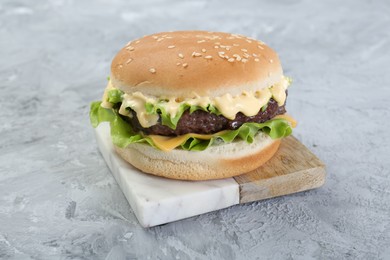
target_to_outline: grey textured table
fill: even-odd
[[[277,3],[250,1],[219,2],[215,1],[132,1],[139,3],[128,4],[121,0],[89,2],[59,0],[47,1],[1,0],[0,5],[0,219],[0,258],[31,259],[65,258],[74,259],[119,259],[123,258],[172,259],[311,259],[390,259],[390,108],[390,1],[281,1]],[[88,117],[89,102],[100,98],[109,72],[110,61],[118,49],[131,39],[155,32],[181,29],[201,29],[239,33],[261,39],[279,52],[286,74],[294,79],[289,95],[288,110],[300,123],[294,134],[327,164],[328,180],[322,188],[289,196],[238,206],[150,229],[142,229],[100,155]]]

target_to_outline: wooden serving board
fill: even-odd
[[[246,174],[233,178],[205,181],[184,181],[167,179],[143,173],[126,162],[116,153],[111,141],[109,124],[100,124],[96,129],[96,136],[100,150],[108,166],[139,221],[143,227],[150,227],[229,207],[235,205],[298,192],[319,187],[325,182],[325,165],[310,151],[295,138],[291,136],[283,140],[279,149],[273,158],[260,168]]]
[[[240,204],[290,194],[316,188],[324,184],[326,175],[325,166],[308,148],[301,143],[293,136],[289,136],[282,141],[279,149],[272,159],[257,169],[248,173],[234,178],[239,185],[240,200]]]

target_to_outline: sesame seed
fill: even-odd
[[[246,52],[247,52],[247,49],[241,49],[241,51]]]
[[[138,40],[134,43],[137,44],[141,41],[139,40]]]
[[[242,36],[238,34],[230,34],[233,36],[239,39],[243,37]]]
[[[202,49],[202,52],[205,53],[206,51],[206,49]]]
[[[253,59],[257,62],[259,62],[259,59],[257,58]]]
[[[222,51],[217,53],[220,55],[222,55],[226,53]]]
[[[247,39],[246,41],[249,43],[252,43],[252,41]]]
[[[240,61],[241,59],[240,55],[236,54],[234,54],[233,57],[235,57],[237,61]]]
[[[168,46],[168,50],[169,49],[175,48],[175,45],[172,45]]]
[[[228,61],[230,62],[234,62],[236,60],[233,58],[229,58]]]
[[[258,57],[258,55],[254,53],[253,54],[252,53],[253,57]]]
[[[128,64],[134,59],[131,58],[127,60],[126,64]]]
[[[133,41],[129,41],[126,45],[127,48],[132,42]]]
[[[179,62],[175,64],[178,66],[182,64]]]
[[[183,67],[185,68],[189,66],[188,65],[187,63],[183,63],[182,66]]]
[[[248,60],[244,58],[241,60],[243,63],[246,63]]]
[[[157,39],[159,37],[157,36],[152,36],[152,38]]]
[[[215,49],[218,49],[220,47],[218,46],[214,46]]]
[[[158,37],[157,42],[159,42],[163,40],[165,39],[163,38],[159,38]]]
[[[198,40],[197,43],[201,43],[205,42],[204,38],[203,40]]]
[[[208,56],[203,57],[206,59],[212,59],[212,56],[208,55]]]
[[[213,44],[220,45],[220,42],[216,42]]]
[[[236,37],[231,36],[229,37],[226,38],[228,39],[234,39]]]
[[[228,47],[226,47],[226,50],[229,51],[231,49]]]
[[[154,68],[150,68],[149,70],[152,74],[156,73],[156,69]]]
[[[168,39],[172,39],[174,37],[168,36],[164,38]]]
[[[135,48],[132,46],[130,46],[126,48],[126,50],[131,51],[133,51]]]
[[[233,46],[237,46],[236,47],[240,45],[235,43],[234,42]]]
[[[192,57],[199,57],[203,55],[201,53],[193,52],[192,55]]]
[[[273,63],[273,60],[271,59],[268,61],[271,63]]]
[[[182,60],[184,57],[185,56],[181,53],[179,53],[178,55]]]
[[[260,49],[264,49],[262,46],[258,45],[257,47]]]
[[[247,53],[245,53],[242,55],[246,58],[249,58],[251,56]]]

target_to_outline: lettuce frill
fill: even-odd
[[[256,134],[261,131],[268,135],[273,139],[276,139],[288,136],[292,133],[292,128],[286,119],[276,118],[267,121],[263,123],[245,123],[236,130],[225,130],[213,135],[210,139],[206,140],[190,136],[180,144],[180,148],[184,150],[193,151],[202,151],[214,143],[219,142],[229,143],[239,139],[252,143]],[[91,102],[90,113],[90,120],[93,127],[97,127],[102,122],[109,122],[110,124],[112,141],[118,147],[124,148],[133,143],[146,143],[158,149],[150,137],[139,132],[134,131],[131,126],[120,117],[117,110],[103,108],[100,101]],[[161,115],[162,123],[172,128],[175,128],[183,112],[188,109],[192,112],[198,109],[209,111],[214,108],[193,108],[190,106],[183,106],[176,117],[172,119],[168,115],[164,115],[164,113],[158,105],[148,105],[147,109],[149,113],[158,113]],[[111,102],[116,103],[120,101],[119,93],[113,93]],[[166,121],[165,124],[164,122],[164,117]]]

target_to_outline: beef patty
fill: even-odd
[[[271,98],[266,109],[253,116],[246,116],[240,112],[236,116],[234,120],[228,119],[221,115],[218,115],[201,110],[197,110],[192,113],[185,111],[179,121],[175,130],[167,126],[161,124],[161,118],[159,119],[157,124],[147,128],[142,127],[139,122],[135,112],[132,110],[132,117],[122,116],[122,118],[133,126],[134,130],[143,132],[149,135],[176,136],[189,133],[210,134],[225,130],[233,130],[239,128],[243,123],[251,122],[262,123],[278,115],[286,113],[285,104],[279,107],[275,100]]]

